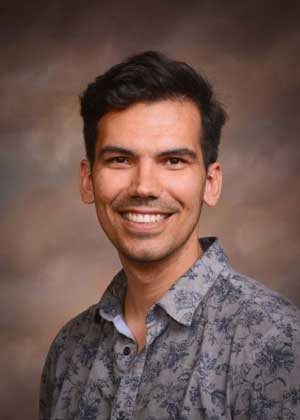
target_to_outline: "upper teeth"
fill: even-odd
[[[141,223],[151,223],[160,221],[164,219],[164,218],[168,216],[164,214],[146,214],[136,213],[126,212],[128,213],[123,213],[123,216],[127,219],[134,222]]]

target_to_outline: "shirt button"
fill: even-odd
[[[127,356],[131,353],[130,347],[126,346],[123,351],[123,353],[126,357]]]

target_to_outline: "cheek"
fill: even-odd
[[[125,190],[127,185],[126,176],[123,174],[116,174],[112,175],[110,171],[103,170],[98,172],[95,178],[94,186],[95,192],[96,201],[96,205],[102,205],[109,204]]]
[[[203,197],[204,185],[203,177],[197,172],[198,173],[182,174],[176,177],[170,177],[168,184],[169,188],[169,192],[176,200],[181,202],[186,208],[191,208],[198,207]]]

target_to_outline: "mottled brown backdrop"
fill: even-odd
[[[63,1],[6,1],[0,6],[1,82],[0,106],[1,134],[1,278],[0,416],[2,420],[30,420],[36,418],[39,379],[48,346],[61,325],[84,308],[98,300],[119,265],[116,253],[99,228],[93,208],[81,204],[78,189],[79,160],[83,155],[82,125],[78,111],[78,95],[94,77],[127,55],[146,49],[158,49],[176,58],[185,60],[203,71],[213,83],[230,116],[223,138],[221,157],[225,176],[224,191],[218,208],[204,212],[201,224],[202,234],[218,234],[234,266],[288,296],[298,304],[300,300],[299,272],[300,248],[299,209],[300,201],[299,94],[300,70],[299,1],[293,1],[147,1]]]

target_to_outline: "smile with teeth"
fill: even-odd
[[[122,213],[122,216],[126,219],[133,222],[138,223],[155,223],[159,222],[163,220],[169,216],[168,214],[145,214],[129,212],[125,212],[127,213]]]

